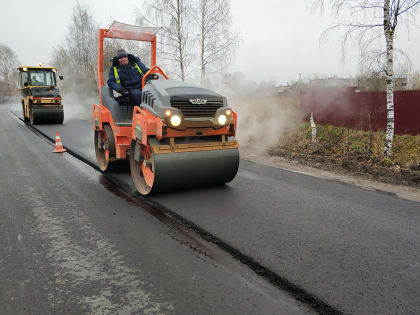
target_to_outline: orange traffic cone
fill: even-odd
[[[64,148],[62,143],[58,132],[56,132],[56,143],[55,148],[53,152],[56,153],[60,153],[68,151]]]

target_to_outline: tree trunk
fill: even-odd
[[[312,143],[316,143],[317,142],[316,137],[317,132],[315,123],[313,117],[313,112],[311,112],[310,118],[310,122],[312,133]]]
[[[395,28],[391,28],[390,13],[389,5],[390,0],[384,0],[384,27],[386,42],[386,85],[387,119],[386,137],[385,142],[384,153],[386,157],[392,157],[392,149],[394,134],[394,89],[393,66],[393,48],[394,32]]]
[[[206,24],[206,16],[205,14],[207,5],[206,0],[201,0],[201,51],[201,76],[200,80],[202,86],[205,82],[205,77],[206,73],[205,64],[205,34],[206,28],[205,30]]]
[[[181,0],[177,0],[177,29],[179,58],[179,62],[181,74],[181,80],[185,82],[184,56],[183,45],[182,22],[183,24],[182,17],[182,5]]]

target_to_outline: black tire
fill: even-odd
[[[111,158],[115,158],[116,156],[116,150],[114,134],[111,126],[107,124],[105,124],[104,127],[105,132],[107,135],[109,143],[110,157]]]
[[[36,125],[37,123],[36,119],[34,117],[33,111],[31,107],[29,110],[29,116],[30,124],[32,125]]]
[[[23,121],[25,121],[26,123],[27,119],[25,115],[25,111],[24,102],[22,102],[21,106],[22,104],[22,115]]]

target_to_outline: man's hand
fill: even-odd
[[[124,95],[129,93],[129,92],[126,88],[122,87],[117,91],[121,94]]]
[[[155,80],[159,79],[159,76],[156,74],[149,74],[146,79],[146,82],[149,82],[151,80]]]

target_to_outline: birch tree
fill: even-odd
[[[201,84],[205,84],[208,80],[207,74],[210,69],[214,67],[222,68],[224,64],[229,61],[233,48],[238,45],[239,40],[239,36],[231,31],[231,27],[230,0],[197,0],[195,11],[195,21],[199,31],[200,61],[200,72]]]
[[[394,65],[395,53],[394,42],[397,31],[397,27],[404,23],[407,27],[413,22],[416,10],[420,0],[314,0],[313,3],[321,11],[326,8],[330,8],[335,18],[340,21],[332,25],[324,32],[323,37],[332,30],[341,30],[343,34],[342,48],[344,54],[344,48],[349,40],[356,40],[359,46],[362,55],[367,55],[369,50],[378,50],[377,57],[384,56],[385,60],[385,64],[384,71],[386,79],[386,96],[387,118],[386,137],[385,142],[384,153],[386,157],[392,157],[392,147],[394,135]]]
[[[194,58],[192,30],[191,15],[192,11],[191,0],[151,0],[147,5],[147,17],[153,24],[162,27],[159,38],[159,48],[160,50],[159,59],[167,63],[168,66],[174,65],[172,72],[184,81],[188,75],[190,67]]]

